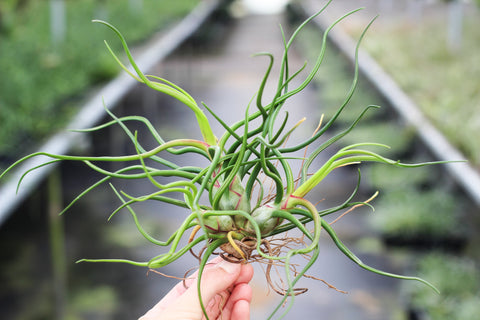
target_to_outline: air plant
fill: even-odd
[[[202,105],[226,131],[219,139],[214,135],[207,116],[191,95],[180,87],[163,78],[145,74],[138,68],[120,31],[105,21],[95,21],[112,29],[119,38],[133,70],[129,70],[106,43],[108,50],[123,69],[138,81],[157,91],[174,97],[193,111],[203,139],[180,139],[164,141],[148,118],[137,116],[118,117],[105,108],[112,120],[99,126],[81,131],[92,132],[116,125],[120,126],[134,145],[136,152],[127,156],[81,156],[59,155],[37,152],[20,159],[7,169],[2,175],[30,157],[44,156],[50,159],[41,166],[61,161],[79,161],[103,175],[103,178],[86,189],[64,209],[63,213],[79,199],[100,185],[114,179],[147,179],[156,188],[154,193],[135,196],[111,187],[122,203],[109,218],[122,209],[128,210],[142,236],[155,245],[169,248],[167,252],[143,262],[122,259],[80,260],[95,262],[120,262],[153,269],[164,267],[196,248],[201,248],[198,256],[200,277],[209,258],[214,254],[219,254],[228,261],[239,263],[263,261],[269,266],[284,265],[284,287],[274,289],[284,297],[270,317],[274,316],[289,298],[285,314],[291,307],[295,296],[305,290],[294,287],[319,257],[319,240],[322,229],[329,235],[339,250],[360,267],[383,276],[419,281],[436,290],[432,284],[420,278],[388,273],[366,265],[342,243],[331,225],[323,217],[342,211],[348,211],[362,205],[371,206],[368,201],[354,201],[360,182],[360,175],[351,195],[340,205],[320,210],[305,197],[334,170],[340,167],[357,165],[363,162],[376,162],[399,167],[417,167],[433,163],[406,164],[367,150],[371,147],[388,147],[377,143],[356,143],[340,149],[317,169],[312,169],[314,160],[326,149],[351,131],[367,111],[378,106],[367,106],[350,126],[332,137],[324,138],[324,134],[344,110],[355,90],[359,73],[357,62],[351,88],[343,103],[333,117],[323,125],[319,124],[313,134],[300,143],[290,146],[287,141],[301,122],[287,128],[288,113],[282,118],[280,113],[286,101],[304,89],[312,80],[323,62],[328,34],[335,25],[358,10],[347,13],[332,24],[323,34],[322,46],[314,65],[300,85],[292,89],[292,80],[298,78],[306,68],[306,63],[292,74],[289,69],[288,54],[292,44],[301,30],[327,6],[303,22],[284,43],[284,48],[276,90],[269,104],[263,104],[264,90],[274,63],[274,55],[267,53],[259,54],[269,58],[269,63],[256,95],[254,111],[250,105],[246,108],[244,118],[230,125],[218,117],[206,104]],[[138,219],[133,205],[146,201],[158,201],[184,208],[190,213],[166,241],[159,240],[145,230]],[[165,153],[173,155],[199,155],[209,161],[207,166],[181,166],[163,157]],[[136,132],[130,130],[126,124],[136,122],[146,127],[159,146],[148,150],[140,143]],[[287,236],[275,241],[275,236],[284,235],[291,230],[299,231],[302,236],[299,246],[293,248]],[[116,161],[130,164],[114,172],[103,169],[99,163]],[[292,258],[307,254],[306,264],[299,270],[292,265]],[[295,178],[292,168],[293,162],[302,163],[301,173]],[[361,41],[372,20],[364,30],[357,44],[356,55]],[[169,177],[173,182],[160,183],[162,177]],[[303,150],[306,154],[301,158],[296,153]],[[180,246],[181,240],[187,240],[186,245]],[[271,185],[274,191],[266,194]],[[274,285],[266,275],[269,285]]]

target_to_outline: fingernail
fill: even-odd
[[[235,273],[237,270],[238,266],[235,264],[228,262],[224,260],[217,265],[218,267],[223,269],[226,273],[231,274]]]

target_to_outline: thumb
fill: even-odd
[[[226,290],[234,284],[240,274],[241,268],[241,264],[231,263],[227,261],[223,260],[212,268],[207,268],[204,272],[201,279],[201,293],[203,301],[207,303],[218,294]]]
[[[225,291],[235,283],[239,276],[241,271],[241,264],[234,264],[223,260],[212,267],[204,269],[200,284],[202,300],[205,308],[211,300],[216,297],[216,295]],[[200,303],[197,284],[195,281],[179,298],[174,304],[170,306],[169,310],[177,310],[178,314],[188,314],[202,317],[203,313]]]

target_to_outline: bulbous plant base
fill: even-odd
[[[286,251],[291,250],[293,246],[305,245],[303,237],[296,238],[292,237],[273,238],[269,240],[261,238],[260,247],[262,254],[257,253],[257,242],[256,238],[246,236],[240,240],[235,239],[220,246],[221,252],[213,253],[218,255],[225,260],[231,263],[247,263],[258,262],[266,264],[265,275],[268,285],[273,291],[282,296],[289,295],[289,296],[303,294],[309,290],[306,288],[294,288],[288,289],[280,286],[276,281],[272,280],[272,270],[275,275],[278,271],[273,270],[276,267],[284,268],[285,266],[281,260],[274,260],[266,257],[277,257]],[[338,289],[324,280],[304,274],[303,276],[307,278],[320,281],[324,283],[330,288],[342,293],[348,293]],[[204,251],[207,247],[205,246],[198,254],[191,252],[201,262]],[[291,264],[289,268],[293,275],[297,275],[300,273],[296,270],[295,265]]]
[[[252,253],[256,250],[256,246],[257,242],[255,238],[246,237],[241,240],[234,239],[233,244],[229,242],[219,247],[224,252],[220,254],[222,258],[230,262],[236,263],[247,262],[251,259],[260,257],[259,255],[255,255]],[[268,241],[262,238],[261,247],[269,248]],[[262,252],[268,255],[268,249]]]
[[[220,254],[222,257],[224,259],[231,262],[238,263],[244,261],[248,261],[252,256],[253,251],[258,247],[256,246],[257,242],[255,240],[245,239],[239,240],[234,240],[235,246],[230,243],[225,243],[219,247],[224,251]]]

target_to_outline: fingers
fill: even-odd
[[[242,300],[238,300],[234,305],[231,315],[230,319],[239,320],[250,320],[250,301]]]
[[[248,320],[250,319],[250,304],[252,297],[252,289],[248,283],[243,283],[235,286],[226,304],[222,314],[222,319]]]
[[[201,296],[205,306],[218,295],[222,294],[223,299],[228,299],[227,289],[234,286],[234,284],[241,274],[242,266],[239,264],[233,264],[222,260],[222,261],[204,270],[201,281]],[[170,314],[190,319],[202,319],[203,313],[199,300],[198,292],[196,283],[194,283],[181,295],[164,310]],[[216,315],[220,311],[216,307],[213,311],[212,318],[216,319]]]
[[[167,295],[152,308],[159,311],[160,311],[168,307],[182,295],[186,292],[188,288],[192,286],[196,288],[196,282],[198,275],[198,271],[197,271],[191,275],[184,281],[179,282],[178,284],[169,291]],[[205,269],[206,270],[214,267],[223,260],[221,257],[217,257],[206,264]]]
[[[201,290],[202,300],[207,302],[211,300],[218,294],[224,291],[233,286],[239,277],[242,269],[242,265],[230,263],[226,261],[222,261],[216,265],[212,268],[206,269],[202,277],[201,284]],[[188,289],[185,295],[192,295],[198,302],[198,295],[196,285],[193,291],[193,286]]]
[[[250,265],[236,264],[230,263],[221,259],[213,259],[205,268],[202,276],[201,285],[201,296],[210,318],[215,320],[221,313],[223,319],[248,320],[250,315],[251,288],[248,284],[251,280],[253,276],[253,267]],[[199,300],[196,278],[199,276],[195,273],[187,282],[188,289],[185,288],[182,282],[178,284],[152,309],[140,319],[144,320],[153,319],[202,319],[203,313]]]
[[[248,283],[251,281],[254,272],[253,267],[249,264],[245,264],[247,265],[242,265],[239,277],[236,280],[226,304],[224,302],[223,310],[221,314],[222,319],[246,320],[250,319],[250,304],[252,297],[252,289]]]
[[[235,284],[248,283],[252,280],[254,272],[253,266],[250,264],[242,264],[241,267],[240,275],[239,276],[235,282]]]

